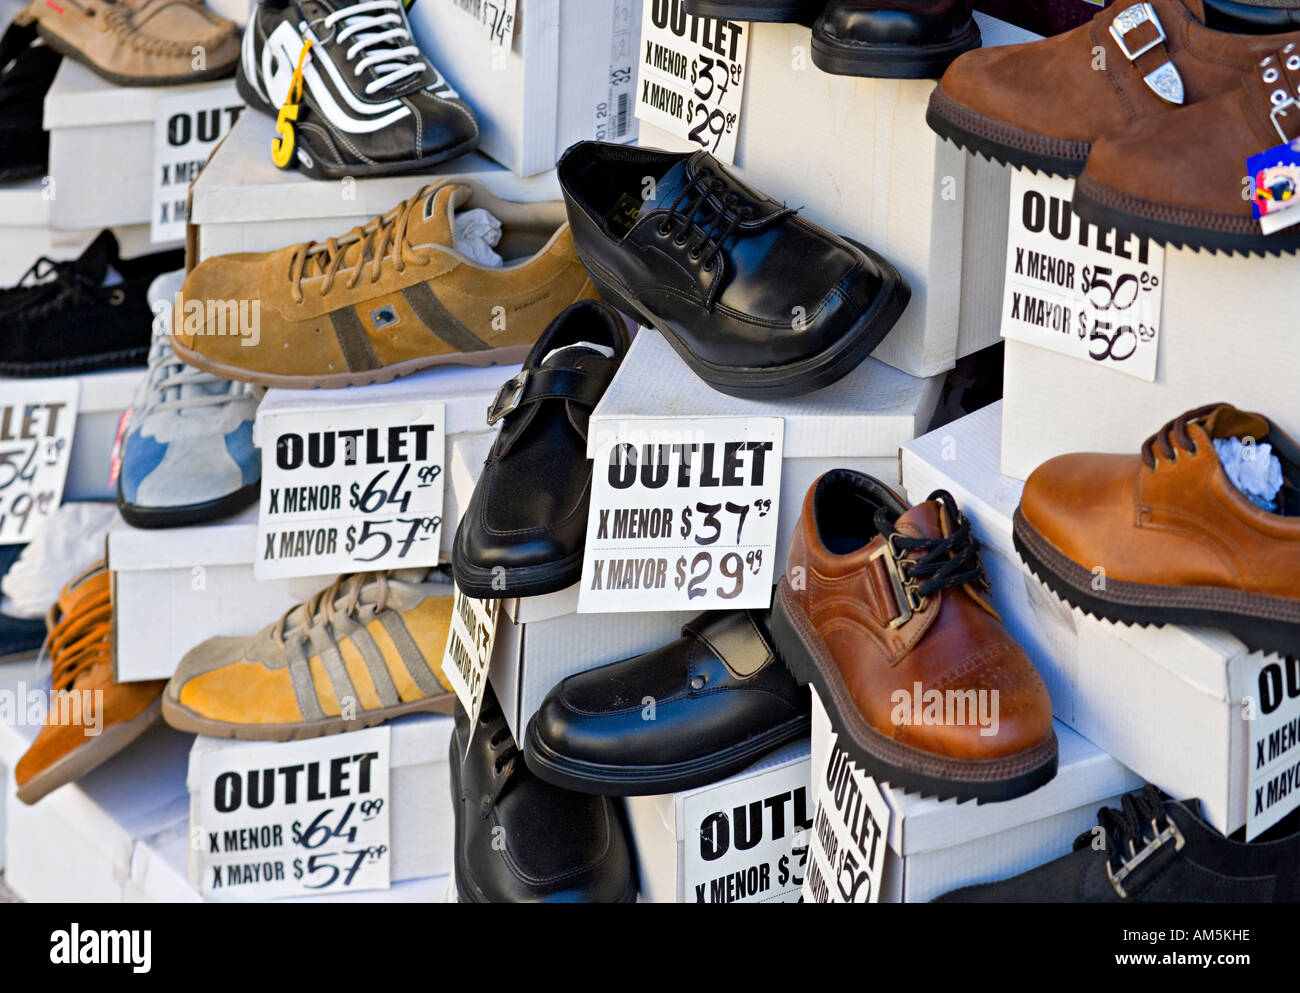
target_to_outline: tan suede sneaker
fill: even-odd
[[[521,361],[550,322],[572,302],[597,295],[575,253],[562,202],[513,203],[455,181],[427,186],[394,209],[339,238],[262,253],[245,253],[209,258],[194,268],[183,285],[181,305],[174,308],[172,344],[181,360],[223,377],[278,388],[330,388],[381,382],[428,367],[445,364],[486,365]],[[481,206],[502,222],[502,236],[495,249],[506,260],[499,267],[482,263],[456,249],[456,211]]]
[[[16,21],[21,24],[36,21],[40,35],[51,48],[84,64],[112,83],[128,86],[150,86],[182,84],[232,75],[240,54],[237,24],[208,10],[199,0],[32,0]]]

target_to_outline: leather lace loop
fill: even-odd
[[[924,599],[944,589],[973,582],[987,587],[987,581],[979,555],[979,543],[971,533],[969,521],[959,510],[955,500],[946,490],[936,490],[926,500],[941,502],[953,524],[953,532],[946,538],[911,537],[895,530],[898,516],[885,507],[877,508],[874,521],[876,527],[898,553],[921,552],[918,558],[899,558],[898,566],[907,581],[919,581],[918,593]]]

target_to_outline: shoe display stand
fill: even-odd
[[[1024,484],[999,473],[998,442],[1008,413],[1006,400],[969,415],[903,447],[903,482],[913,500],[941,486],[956,496],[981,543],[996,605],[1007,627],[1035,663],[1050,692],[1056,717],[1170,795],[1199,797],[1206,821],[1227,834],[1246,823],[1249,722],[1243,719],[1246,696],[1256,695],[1262,654],[1249,652],[1226,631],[1206,628],[1129,626],[1101,620],[1066,604],[1034,578],[1012,546],[1012,515]]]

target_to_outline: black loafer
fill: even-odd
[[[742,183],[705,151],[683,154],[597,142],[579,142],[563,155],[557,169],[578,254],[601,295],[626,313],[661,332],[698,376],[717,390],[734,396],[773,399],[801,395],[831,384],[853,370],[891,330],[910,299],[910,287],[894,267],[871,250],[830,233]]]
[[[1101,809],[1098,827],[1077,837],[1072,853],[1004,881],[967,887],[939,896],[935,903],[1062,903],[1180,902],[1215,903],[1248,902],[1296,902],[1300,894],[1300,833],[1281,834],[1296,829],[1285,821],[1250,844],[1229,840],[1204,822],[1197,812],[1197,801],[1177,802],[1150,786],[1122,798],[1121,810]]]
[[[491,687],[487,688],[477,728],[473,728],[464,709],[458,703],[450,749],[451,788],[455,819],[455,880],[461,903],[531,903],[536,902],[633,903],[638,889],[633,860],[618,806],[612,800],[562,790],[534,777],[522,761]]]
[[[707,613],[685,624],[681,638],[649,653],[568,677],[550,692],[527,727],[524,750],[528,766],[538,777],[568,789],[607,795],[651,795],[693,788],[735,774],[780,745],[808,734],[810,698],[775,655],[765,617],[753,610]]]
[[[683,0],[683,8],[687,14],[724,20],[755,22],[801,23],[810,26],[825,5],[826,0]]]
[[[981,35],[972,15],[972,0],[915,0],[905,3],[887,0],[832,0],[812,29],[812,61],[823,71],[834,74],[890,78],[938,78],[956,57],[981,45]]]
[[[453,568],[456,584],[469,596],[482,599],[533,596],[561,590],[580,580],[589,504],[591,468],[586,451],[588,419],[617,369],[627,347],[627,329],[619,314],[601,301],[582,300],[560,313],[533,347],[520,374],[502,386],[489,413],[489,424],[503,421],[502,429],[491,451],[458,528],[453,547]]]

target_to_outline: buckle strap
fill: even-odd
[[[594,409],[603,395],[618,366],[616,361],[599,357],[585,357],[583,368],[564,367],[533,369],[526,368],[502,386],[488,410],[487,424],[493,425],[522,406],[549,399],[563,399]]]
[[[1129,841],[1129,857],[1122,860],[1118,869],[1107,859],[1107,876],[1117,895],[1126,901],[1136,894],[1173,861],[1177,853],[1183,849],[1185,840],[1172,817],[1166,814],[1164,827],[1160,826],[1154,816],[1150,822],[1152,834],[1141,849],[1137,849],[1133,842]]]
[[[904,557],[905,553],[893,544],[898,534],[889,534],[881,544],[869,557],[869,562],[882,561],[889,584],[888,590],[892,595],[898,613],[888,619],[889,628],[894,629],[902,627],[917,613],[923,611],[928,603],[928,598],[920,594],[920,584],[912,573],[912,563]]]
[[[704,642],[737,680],[749,679],[764,669],[775,660],[774,650],[761,631],[758,622],[746,611],[728,611],[701,614],[683,625],[682,632],[695,637]]]
[[[1261,82],[1271,101],[1270,119],[1282,142],[1286,143],[1300,138],[1300,47],[1292,42],[1276,55],[1261,60],[1258,67]]]
[[[1120,11],[1109,26],[1109,31],[1124,57],[1136,67],[1139,58],[1163,45],[1168,56],[1167,33],[1153,5],[1148,2],[1138,2]],[[1185,102],[1185,88],[1181,74],[1173,62],[1167,59],[1143,77],[1146,84],[1160,99],[1179,106]],[[1144,25],[1150,25],[1147,34],[1154,33],[1144,42],[1139,42],[1135,36]]]

